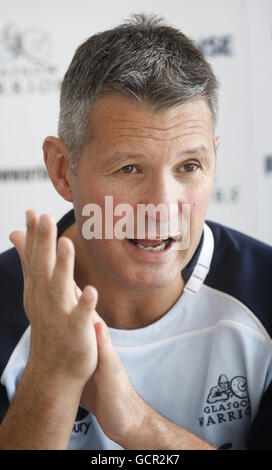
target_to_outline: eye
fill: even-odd
[[[136,167],[132,164],[128,165],[127,165],[121,168],[119,171],[124,174],[133,174],[137,171]]]
[[[186,173],[192,173],[196,171],[199,167],[198,163],[190,162],[185,164],[180,167],[180,171]]]

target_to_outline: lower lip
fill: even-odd
[[[172,240],[169,245],[165,249],[157,251],[147,250],[141,248],[128,241],[128,239],[125,239],[126,244],[131,248],[136,256],[140,259],[147,261],[162,261],[168,258],[170,254],[174,251],[173,248],[176,242],[175,240]]]

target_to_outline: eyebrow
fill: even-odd
[[[133,160],[140,160],[146,158],[145,154],[121,152],[117,151],[106,159],[102,164],[103,170],[108,170],[115,166],[120,165],[125,166],[126,162]],[[195,147],[186,149],[177,155],[177,158],[180,158],[186,155],[191,156],[195,156],[199,158],[205,158],[208,152],[208,150],[206,146],[202,144],[202,145]]]

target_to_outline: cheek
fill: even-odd
[[[101,184],[97,184],[91,178],[87,180],[82,178],[82,179],[78,181],[74,188],[73,195],[73,204],[77,212],[82,214],[83,207],[89,204],[95,204],[99,206],[102,212],[104,211],[105,201],[105,196],[104,189]]]
[[[212,192],[212,186],[201,188],[195,190],[192,194],[190,199],[191,211],[192,216],[199,217],[203,216],[205,217]]]

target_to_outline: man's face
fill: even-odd
[[[101,97],[92,111],[90,127],[92,141],[85,146],[80,162],[77,175],[72,175],[72,185],[73,201],[81,246],[87,263],[103,276],[108,276],[125,286],[134,289],[147,289],[165,287],[175,280],[191,258],[199,242],[213,185],[215,166],[215,156],[213,132],[213,123],[208,105],[202,100],[192,101],[161,113],[155,113],[146,105],[135,104],[117,95]],[[89,203],[96,204],[102,209],[103,221],[105,213],[105,196],[113,196],[113,211],[118,204],[128,204],[134,209],[136,226],[137,204],[163,204],[169,208],[171,203],[178,205],[180,217],[182,213],[182,204],[190,204],[190,246],[185,250],[178,250],[171,247],[162,251],[145,250],[132,244],[128,239],[96,239],[86,240],[82,235],[81,230],[86,218],[82,216],[82,208]]]

